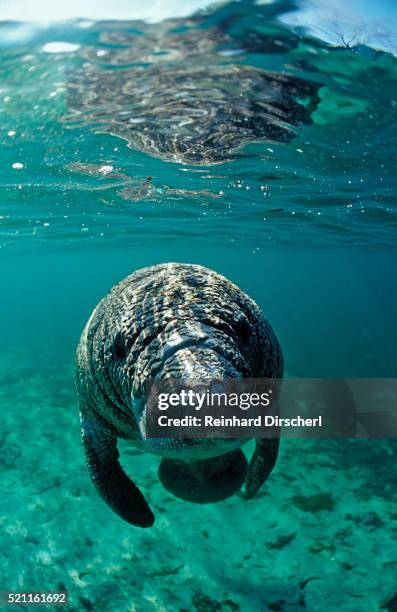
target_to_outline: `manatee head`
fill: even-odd
[[[203,267],[179,264],[168,264],[147,270],[147,274],[140,279],[134,278],[133,286],[127,282],[116,287],[115,299],[111,299],[110,318],[118,317],[117,332],[112,341],[113,345],[107,365],[108,376],[113,382],[112,386],[122,391],[125,406],[137,425],[139,442],[145,449],[170,456],[185,454],[195,457],[220,455],[241,444],[242,440],[149,438],[147,434],[148,391],[153,383],[163,391],[175,390],[175,384],[181,389],[196,388],[200,385],[220,391],[224,380],[241,378],[280,377],[282,373],[282,359],[280,347],[273,332],[256,303],[237,287],[220,275]]]

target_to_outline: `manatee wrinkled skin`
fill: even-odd
[[[148,380],[176,379],[182,381],[194,379],[207,383],[228,378],[281,378],[283,370],[282,352],[273,330],[254,301],[228,280],[215,272],[198,265],[170,263],[141,269],[118,283],[94,310],[82,334],[77,351],[76,374],[83,442],[90,476],[101,496],[120,517],[137,526],[150,527],[155,519],[141,492],[125,473],[118,460],[117,437],[126,438],[141,449],[162,455],[164,484],[172,478],[174,469],[192,486],[190,496],[200,489],[201,476],[216,478],[218,466],[237,480],[245,476],[245,459],[239,447],[244,440],[206,439],[149,439],[145,437],[145,385]],[[273,468],[277,457],[279,439],[256,439],[256,447],[247,471],[245,484],[247,498],[255,495]]]

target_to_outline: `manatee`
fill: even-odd
[[[84,329],[77,349],[76,376],[83,444],[90,476],[98,492],[115,513],[131,524],[142,527],[151,527],[155,518],[139,487],[126,475],[119,462],[117,438],[126,438],[139,449],[162,456],[159,475],[164,486],[179,498],[198,503],[219,501],[238,491],[245,480],[245,496],[253,498],[276,464],[279,438],[258,438],[249,466],[241,449],[242,439],[203,438],[199,439],[150,438],[145,435],[146,385],[149,380],[166,381],[170,379],[187,382],[194,378],[208,384],[215,380],[242,378],[281,378],[283,373],[282,351],[275,334],[256,303],[233,283],[214,271],[198,265],[174,263],[168,263],[140,269],[114,286],[95,308]]]

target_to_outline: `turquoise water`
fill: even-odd
[[[154,528],[143,531],[121,522],[100,500],[89,481],[81,448],[77,405],[73,380],[74,352],[83,327],[93,308],[114,283],[140,267],[169,260],[204,264],[226,275],[257,300],[274,328],[284,351],[287,375],[302,377],[397,377],[396,273],[396,167],[397,61],[391,48],[319,36],[292,25],[287,5],[239,3],[209,9],[195,17],[158,23],[73,21],[53,26],[0,23],[0,166],[1,170],[0,239],[1,324],[0,405],[3,427],[0,463],[3,469],[1,590],[35,591],[68,590],[71,610],[130,611],[292,610],[364,612],[381,609],[396,610],[395,484],[396,446],[393,440],[284,440],[276,468],[256,499],[247,502],[237,495],[219,504],[199,506],[174,499],[157,480],[158,459],[137,451],[125,442],[120,445],[123,464],[144,492],[157,516]],[[286,85],[284,115],[280,120],[280,99],[269,100],[273,135],[266,134],[256,111],[248,126],[240,121],[238,97],[260,104],[266,91],[248,82],[244,66],[301,80],[298,94]],[[171,122],[164,107],[168,99],[182,123],[197,111],[200,119],[181,126]],[[176,96],[189,81],[193,103],[180,106]],[[141,97],[133,98],[140,78],[146,84]],[[217,130],[222,119],[230,131],[221,138]],[[222,109],[215,120],[207,115],[213,107]],[[235,99],[234,114],[221,106]],[[231,122],[238,125],[231,148]]]

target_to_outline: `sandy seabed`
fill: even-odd
[[[292,611],[305,609],[310,611],[367,612],[383,609],[393,611],[397,610],[396,577],[397,562],[395,505],[397,450],[396,441],[378,440],[331,441],[284,440],[275,471],[256,498],[247,502],[237,495],[219,504],[199,506],[173,498],[157,480],[158,459],[135,449],[124,440],[120,445],[122,465],[144,492],[157,518],[154,527],[144,531],[122,522],[100,500],[89,480],[81,447],[77,404],[73,383],[73,363],[69,355],[55,359],[28,348],[24,354],[10,349],[3,352],[0,374],[0,406],[3,429],[0,456],[3,486],[1,515],[1,589],[15,591],[69,591],[69,611],[88,610],[120,612],[145,611]]]

